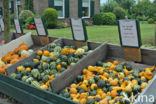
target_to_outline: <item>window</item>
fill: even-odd
[[[64,8],[64,0],[55,0],[54,3],[54,8],[57,10],[58,14],[58,18],[60,18],[60,19],[65,17]]]
[[[90,18],[90,0],[83,0],[82,5],[82,14],[83,18]]]

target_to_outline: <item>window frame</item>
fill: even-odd
[[[63,1],[63,6],[62,4],[63,10],[63,16],[61,17],[60,18],[58,14],[58,19],[64,19],[65,17],[65,0],[61,0]],[[54,9],[55,7],[55,0],[54,1]],[[56,9],[56,11],[57,11],[57,10]]]
[[[88,14],[89,12],[88,16],[83,16],[83,12],[82,14],[82,18],[86,19],[84,18],[90,18],[91,16],[91,0],[88,0],[89,2],[88,12],[89,10]],[[83,11],[83,0],[82,1],[82,13]]]

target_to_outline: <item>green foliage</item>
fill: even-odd
[[[103,12],[99,14],[96,14],[93,18],[93,24],[98,25],[112,25],[116,24],[116,18],[115,14],[111,13],[112,12],[107,13],[103,13]]]
[[[35,23],[34,24],[34,19],[32,18],[36,17],[40,17],[41,16],[36,16],[35,13],[32,17],[28,17],[25,21],[26,22],[25,26],[27,27],[29,25],[34,25]]]
[[[98,25],[102,25],[103,24],[102,20],[103,22],[103,14],[105,13],[99,13],[101,14],[97,14],[93,16],[93,24]]]
[[[153,18],[149,18],[148,21],[149,25],[150,24],[154,23],[154,19]]]
[[[140,21],[144,20],[143,19],[141,16],[137,16],[136,19]]]
[[[117,16],[115,17],[119,20],[120,19],[124,19],[125,17],[126,12],[125,11],[124,9],[120,7],[116,7],[115,9],[114,7],[113,13]]]
[[[10,22],[12,26],[14,24],[14,20],[16,17],[16,15],[15,14],[11,14],[10,17]]]
[[[24,7],[25,10],[29,10],[33,12],[33,0],[25,0]]]
[[[63,27],[63,28],[67,26],[67,23],[63,22],[60,22],[60,24],[59,22],[57,26],[59,27]]]
[[[110,1],[112,2],[107,2],[102,6],[101,7],[101,11],[104,12],[113,12],[114,8],[119,6],[119,4],[115,1]]]
[[[27,19],[28,18],[33,16],[33,13],[31,11],[27,10],[23,10],[20,14],[19,17],[20,21],[24,24],[25,24],[25,22]]]
[[[46,24],[48,28],[55,28],[57,25],[57,21],[58,15],[56,9],[51,8],[47,8],[44,12],[43,16],[46,21]]]
[[[115,14],[108,12],[110,13],[104,13],[103,20],[103,25],[112,25],[116,24],[116,18]]]

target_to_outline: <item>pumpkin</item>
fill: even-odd
[[[44,50],[43,53],[44,56],[49,56],[50,54],[50,52],[46,50]]]
[[[81,48],[78,48],[75,53],[76,56],[82,56],[84,54],[85,50]]]
[[[0,68],[0,73],[5,74],[6,74],[6,70],[2,68]]]
[[[31,68],[29,67],[27,67],[26,70],[27,72],[31,72]]]
[[[40,88],[44,90],[48,90],[48,86],[46,85],[41,85]]]
[[[114,99],[117,95],[117,91],[116,90],[112,90],[111,93],[111,95]]]
[[[10,64],[14,64],[18,62],[20,60],[18,59],[12,59],[10,62]]]
[[[115,80],[110,81],[110,83],[112,86],[116,86],[118,84],[118,80],[117,79],[113,79]]]
[[[40,62],[39,59],[33,59],[34,62]]]
[[[71,88],[70,90],[70,94],[77,94],[77,92],[76,88]]]
[[[62,52],[63,55],[68,55],[69,53],[69,49],[67,48],[63,48],[61,52]]]
[[[37,55],[41,56],[43,54],[42,50],[38,50],[37,53]]]
[[[114,61],[113,63],[114,65],[118,65],[120,63],[118,61]]]
[[[97,85],[95,84],[91,84],[91,90],[96,90],[97,89]]]
[[[146,87],[148,84],[145,82],[144,81],[141,85],[141,89],[147,88]]]
[[[22,66],[18,66],[17,69],[19,72],[23,71],[25,69],[24,66],[20,65]]]
[[[145,78],[149,80],[151,80],[153,77],[153,75],[151,71],[150,70],[146,70],[144,74]]]
[[[62,67],[60,64],[56,66],[57,70],[60,71]]]

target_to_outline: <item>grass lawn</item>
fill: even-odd
[[[119,40],[118,27],[116,26],[87,26],[87,29],[89,41],[100,42],[107,42],[112,43],[119,44]],[[140,24],[141,29],[141,33],[142,43],[148,45],[153,44],[154,42],[154,37],[155,25],[151,24]],[[65,28],[63,29],[50,29],[48,30],[49,34],[49,36],[62,37],[68,38],[72,38],[71,28]],[[30,31],[34,34],[36,34],[36,31],[28,30],[24,30],[25,33]]]

